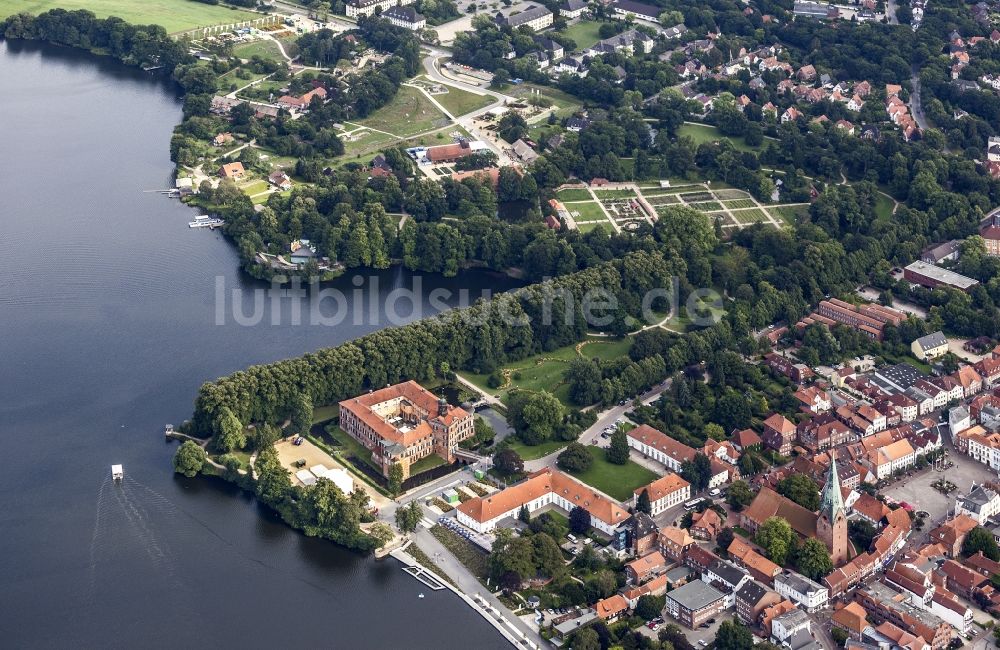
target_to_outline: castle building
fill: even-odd
[[[834,566],[840,566],[848,561],[848,547],[847,520],[835,456],[831,455],[831,461],[821,498],[820,508],[816,524],[816,530],[817,538],[824,542],[829,549],[832,561]]]
[[[449,462],[455,462],[454,452],[459,442],[473,436],[475,432],[473,415],[458,407],[454,407],[413,381],[408,381],[340,402],[340,428],[372,452],[372,459],[388,477],[391,466],[397,463],[402,466],[405,478],[410,476],[410,465],[432,454],[437,454]]]

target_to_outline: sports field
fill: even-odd
[[[187,30],[197,27],[236,22],[262,16],[257,14],[220,5],[210,5],[192,0],[1,0],[0,5],[0,19],[19,13],[39,14],[54,8],[61,8],[69,10],[86,9],[101,18],[113,15],[133,24],[157,24],[162,26],[170,33]]]

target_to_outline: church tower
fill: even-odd
[[[822,494],[818,518],[816,524],[817,538],[824,542],[830,551],[831,558],[835,567],[846,563],[848,559],[848,545],[847,522],[835,457],[831,452],[831,462]]]

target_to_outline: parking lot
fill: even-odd
[[[719,627],[723,621],[729,620],[733,620],[734,616],[731,612],[721,612],[714,617],[716,621],[706,628],[699,628],[692,630],[682,625],[668,615],[664,617],[665,624],[678,624],[688,641],[696,648],[702,648],[713,642],[715,638]],[[643,634],[653,639],[658,639],[657,632],[656,632],[644,625],[637,629]]]
[[[918,472],[913,477],[908,477],[888,487],[882,491],[886,496],[909,503],[916,511],[924,510],[929,513],[929,520],[925,532],[942,521],[955,503],[956,496],[968,493],[973,483],[979,484],[997,478],[994,472],[985,465],[974,461],[967,456],[958,453],[952,448],[947,448],[947,459],[953,463],[952,467],[942,471],[927,468]],[[943,494],[930,485],[940,478],[946,478],[959,488],[947,495]]]

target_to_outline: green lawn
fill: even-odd
[[[594,201],[583,203],[566,203],[564,207],[573,215],[574,219],[585,221],[602,220],[607,220],[605,214],[599,205]],[[573,214],[574,213],[579,213],[579,215]]]
[[[358,123],[368,127],[403,137],[413,136],[431,129],[447,125],[449,121],[427,98],[419,89],[403,86],[398,91],[393,100]]]
[[[534,460],[548,455],[568,445],[569,441],[550,441],[537,445],[529,446],[524,444],[518,440],[511,438],[511,443],[509,443],[509,448],[517,452],[523,460]]]
[[[577,230],[581,233],[585,234],[599,227],[603,227],[606,233],[611,234],[612,230],[612,226],[605,219],[601,222],[579,223],[578,224]]]
[[[353,455],[368,465],[380,472],[383,471],[371,460],[371,452],[360,443],[345,432],[338,425],[328,425],[325,429],[328,436],[336,441],[343,451],[345,457]]]
[[[595,461],[587,471],[580,473],[571,473],[575,478],[620,501],[626,501],[632,498],[635,489],[647,485],[660,477],[656,473],[632,461],[624,465],[616,465],[607,461],[605,450],[595,446],[586,447]]]
[[[437,454],[432,454],[417,461],[410,466],[410,476],[415,475],[442,465],[448,464],[446,460]]]
[[[583,346],[581,350],[581,354],[588,358],[600,359],[605,360],[619,358],[627,355],[632,343],[631,339],[626,337],[621,339],[589,339],[588,344]]]
[[[279,47],[275,41],[269,39],[265,40],[260,40],[236,46],[233,51],[235,56],[245,59],[250,59],[255,56],[279,62],[285,62],[286,60],[281,54]],[[287,54],[294,58],[297,53],[297,46],[294,39],[283,39],[281,42]]]
[[[568,188],[556,191],[556,198],[562,202],[573,201],[582,201],[593,200],[588,190],[583,188]]]
[[[893,201],[888,197],[882,194],[878,194],[875,206],[875,211],[878,218],[883,220],[887,220],[891,218],[894,205]]]
[[[554,88],[525,83],[510,87],[506,92],[510,95],[515,97],[527,99],[535,92],[541,92],[540,96],[548,100],[549,104],[557,107],[557,115],[561,117],[571,115],[579,109],[582,105],[578,99],[569,94]],[[540,95],[533,95],[536,97]]]
[[[339,415],[339,406],[335,404],[333,405],[322,406],[314,408],[312,420],[314,424],[331,420]]]
[[[433,95],[434,99],[447,109],[453,116],[458,117],[482,108],[488,105],[493,101],[493,97],[488,95],[480,95],[461,89],[449,86],[444,86],[449,91],[445,94],[439,94]]]
[[[59,8],[70,10],[87,9],[99,17],[117,16],[130,23],[137,24],[157,24],[162,26],[170,33],[192,29],[197,27],[237,22],[259,17],[262,15],[218,5],[210,5],[191,0],[96,0],[3,0],[0,4],[0,19],[23,12],[37,15],[50,9]]]
[[[785,207],[779,206],[771,209],[773,213],[789,225],[795,225],[798,221],[801,218],[808,215],[809,210],[808,206],[799,206]]]
[[[633,198],[636,196],[634,191],[630,189],[614,189],[612,190],[595,190],[594,194],[600,199],[627,198]]]
[[[720,141],[724,139],[729,140],[737,150],[744,151],[759,151],[762,147],[752,147],[747,145],[742,137],[736,138],[722,135],[716,127],[709,125],[685,123],[678,128],[677,133],[678,136],[686,136],[692,138],[696,145],[706,142]]]
[[[599,30],[602,23],[597,21],[580,21],[568,27],[561,33],[565,36],[573,39],[576,45],[576,51],[581,51],[597,43],[600,39]]]

